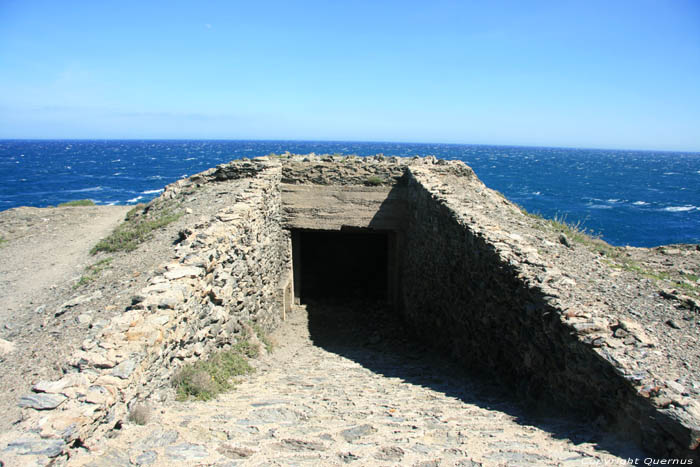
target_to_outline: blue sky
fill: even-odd
[[[248,1],[66,1],[0,0],[0,138],[181,138],[393,141],[532,145],[700,151],[700,1],[617,1],[326,1],[286,2]]]

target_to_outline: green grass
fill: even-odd
[[[254,345],[247,339],[243,339],[236,343],[233,347],[233,352],[244,356],[250,358],[257,358],[259,355],[259,351],[258,347]]]
[[[176,388],[177,399],[181,401],[193,398],[200,400],[210,400],[222,392],[232,389],[234,385],[233,379],[238,376],[246,375],[254,371],[247,360],[259,357],[259,345],[251,343],[251,330],[265,346],[269,353],[272,349],[272,343],[259,325],[249,323],[250,327],[244,326],[240,339],[234,344],[230,350],[214,352],[209,358],[184,365],[173,376],[171,383]]]
[[[90,253],[94,255],[100,252],[104,252],[133,251],[142,243],[150,238],[152,232],[173,222],[180,218],[185,213],[176,211],[171,207],[160,207],[149,212],[149,207],[154,207],[155,205],[145,207],[142,205],[137,205],[127,213],[125,221],[121,224],[106,238],[102,240],[92,248]]]
[[[176,372],[172,379],[172,383],[176,390],[178,400],[186,400],[191,397],[201,400],[210,400],[220,393],[233,387],[232,378],[251,373],[253,369],[240,352],[235,349],[228,351],[220,351],[211,355],[208,359],[185,365]]]
[[[79,200],[75,200],[62,203],[58,204],[57,208],[58,207],[68,207],[89,206],[95,206],[95,204],[92,200],[88,199],[83,199]]]
[[[0,247],[3,247],[6,242],[7,244],[8,240],[7,240],[2,236],[0,236]]]
[[[369,176],[365,181],[365,185],[370,186],[379,186],[383,184],[384,184],[385,180],[382,178],[378,176]]]
[[[693,274],[681,274],[681,280],[676,282],[677,286],[686,290],[687,291],[692,292],[696,294],[700,294],[700,286],[697,282],[700,276]],[[688,283],[683,280],[691,282],[691,284]]]
[[[102,271],[110,267],[110,263],[112,262],[113,258],[109,257],[110,258],[105,258],[92,265],[88,266],[78,282],[73,286],[76,288],[92,282],[100,275]]]

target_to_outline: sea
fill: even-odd
[[[125,205],[145,202],[159,195],[165,185],[230,160],[284,152],[371,155],[379,153],[404,157],[433,155],[439,158],[460,160],[471,166],[483,182],[531,212],[575,224],[612,244],[649,247],[674,243],[700,243],[700,153],[445,144],[384,143],[370,142],[145,140],[0,140],[0,210],[23,206],[44,207],[78,199],[90,199],[99,205]]]

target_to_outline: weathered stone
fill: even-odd
[[[177,441],[179,435],[176,430],[163,430],[162,428],[158,428],[151,432],[139,442],[135,444],[134,448],[145,450],[153,449],[170,445]]]
[[[187,277],[194,278],[202,274],[203,270],[199,267],[187,266],[175,266],[164,274],[165,278],[170,280],[174,280]]]
[[[108,406],[113,404],[116,400],[116,391],[108,386],[94,385],[89,388],[85,397],[85,401],[89,403]]]
[[[124,379],[111,375],[103,374],[95,379],[94,384],[102,386],[112,386],[116,388],[122,388],[126,387],[129,383],[129,379]]]
[[[226,444],[222,444],[217,448],[217,452],[229,458],[234,459],[241,459],[248,458],[256,452],[247,448],[237,447]]]
[[[102,293],[99,289],[92,294],[87,294],[78,296],[61,305],[57,311],[56,310],[55,316],[57,317],[65,313],[69,309],[102,297]]]
[[[67,397],[59,394],[30,394],[21,397],[18,406],[24,408],[32,408],[38,410],[47,410],[54,409],[67,400]]]
[[[131,456],[130,459],[131,463],[138,466],[145,465],[150,465],[157,461],[158,455],[155,451],[150,450]]]
[[[129,378],[134,371],[137,364],[136,360],[132,358],[122,362],[118,365],[113,368],[111,374],[116,377],[123,379]]]
[[[534,466],[532,467],[540,466],[551,461],[549,458],[541,454],[516,451],[507,451],[503,452],[499,452],[490,454],[485,458],[493,462],[506,463],[507,465]]]
[[[666,381],[666,386],[678,393],[681,394],[685,392],[685,389],[683,385],[675,381],[669,380],[670,381]]]
[[[350,463],[360,459],[360,457],[350,452],[346,452],[344,453],[339,453],[338,455],[341,460],[345,463]]]
[[[382,447],[379,451],[374,457],[379,460],[394,461],[399,461],[405,454],[403,450],[399,447]]]
[[[88,313],[84,313],[79,315],[76,317],[76,323],[80,325],[87,325],[91,322],[93,318],[91,314]]]
[[[78,386],[86,386],[90,384],[90,380],[87,375],[80,373],[71,373],[56,381],[42,381],[36,384],[32,389],[34,392],[55,394],[62,393],[65,389]]]
[[[110,450],[102,456],[95,462],[88,464],[87,467],[131,467],[131,462],[129,456],[121,450]]]
[[[54,412],[40,422],[41,432],[42,437],[49,438],[53,438],[57,436],[68,442],[72,441],[78,436],[80,427],[92,421],[92,418],[87,416],[80,409],[70,409],[68,410],[62,410]]]
[[[300,417],[295,411],[285,408],[265,408],[253,411],[250,415],[250,421],[261,423],[297,423]],[[249,423],[247,420],[245,423]]]
[[[368,424],[364,424],[351,428],[341,431],[340,435],[348,442],[353,442],[361,438],[369,435],[378,431],[374,427]]]
[[[207,449],[201,445],[190,443],[184,443],[172,446],[165,447],[165,455],[171,459],[181,461],[193,461],[205,458],[209,456]]]
[[[12,442],[8,444],[7,451],[16,451],[21,455],[39,455],[51,458],[60,455],[65,447],[65,441],[54,439],[43,439],[31,437],[24,437]]]
[[[92,367],[97,368],[113,368],[116,364],[115,360],[111,359],[105,352],[95,351],[78,351],[73,357],[71,361],[71,365],[80,368]]]
[[[307,441],[292,439],[286,439],[282,440],[281,444],[283,448],[293,451],[322,451],[327,448],[320,442],[311,441]]]
[[[582,322],[575,322],[571,324],[579,334],[587,334],[597,332],[608,332],[608,321],[605,319],[599,319],[597,318]]]
[[[558,238],[559,242],[565,246],[570,248],[571,246],[571,245],[568,239],[564,233],[560,234]]]
[[[657,340],[644,331],[642,327],[639,323],[634,322],[630,320],[619,320],[619,324],[622,328],[633,336],[644,346],[653,347],[657,345]]]

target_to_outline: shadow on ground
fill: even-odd
[[[573,444],[592,443],[599,448],[622,458],[641,458],[648,457],[641,448],[632,443],[604,430],[594,422],[575,418],[566,413],[536,410],[526,406],[517,399],[513,390],[503,386],[487,375],[472,373],[422,343],[414,341],[408,331],[389,307],[381,303],[366,301],[342,301],[325,300],[307,302],[310,338],[315,345],[356,362],[374,373],[388,377],[399,378],[408,383],[425,387],[484,409],[499,411],[513,417],[518,424],[525,426],[534,426],[549,433],[556,438],[570,440]]]

